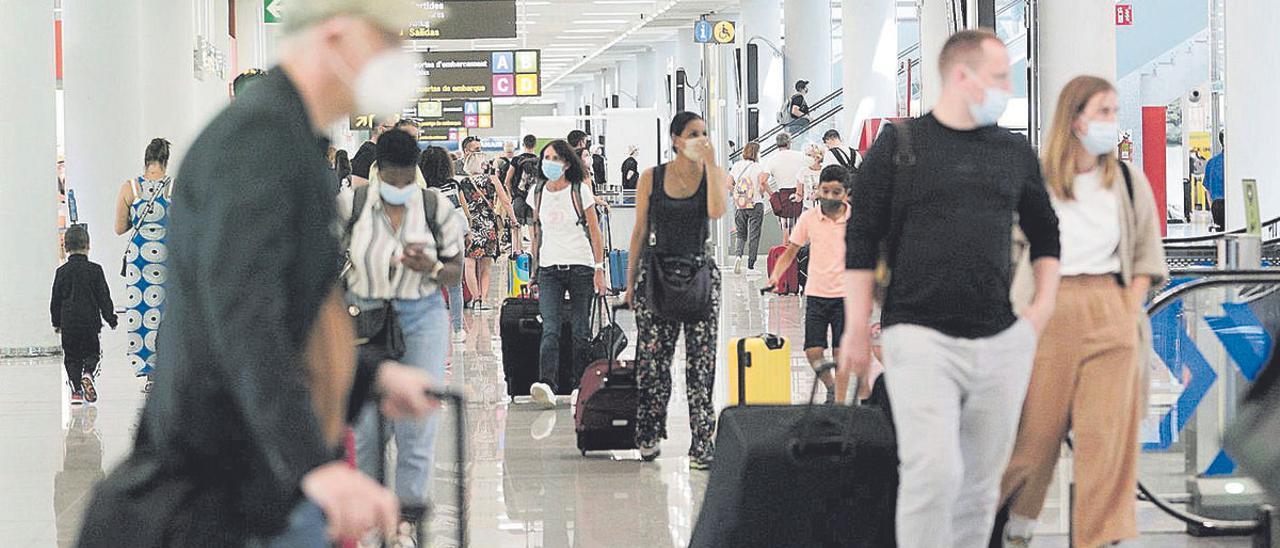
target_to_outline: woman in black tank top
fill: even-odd
[[[712,401],[718,336],[717,327],[720,299],[720,272],[711,261],[711,307],[706,319],[693,322],[671,320],[657,313],[647,300],[645,288],[653,276],[646,272],[648,262],[641,257],[648,254],[688,256],[713,261],[706,251],[710,220],[720,218],[725,212],[728,174],[717,163],[713,146],[708,139],[705,121],[695,113],[681,112],[672,120],[670,131],[676,158],[672,161],[644,171],[639,180],[636,195],[636,224],[633,230],[629,261],[629,277],[625,300],[635,309],[638,334],[636,363],[639,392],[636,441],[644,460],[650,461],[658,457],[658,444],[666,437],[666,413],[671,390],[671,367],[676,341],[683,328],[686,347],[686,384],[692,434],[689,465],[694,470],[706,470],[712,462],[715,413]]]

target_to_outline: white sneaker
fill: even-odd
[[[461,329],[454,332],[452,341],[455,343],[465,343],[467,340],[467,333],[465,329]]]
[[[734,274],[741,274],[743,270],[743,262],[742,257],[736,257],[734,265]]]
[[[533,440],[539,440],[545,439],[550,436],[553,431],[557,421],[556,412],[552,410],[543,410],[535,419],[531,425],[530,433]]]
[[[555,394],[548,384],[539,382],[532,385],[530,391],[530,395],[535,403],[545,408],[553,408],[555,405]]]

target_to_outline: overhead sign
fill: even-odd
[[[420,89],[420,99],[477,99],[497,97],[533,97],[541,95],[540,66],[540,50],[508,50],[482,51],[433,51],[422,54],[422,60],[419,65],[419,73],[428,83]]]
[[[1129,4],[1117,4],[1115,7],[1115,24],[1118,26],[1129,26],[1133,25],[1133,6]]]
[[[516,0],[437,0],[415,2],[418,13],[405,34],[408,39],[466,39],[517,38],[516,21]]]
[[[734,21],[714,21],[705,19],[696,21],[694,27],[694,34],[695,42],[705,44],[711,43],[720,44],[728,44],[734,42],[736,35],[736,27]]]
[[[282,20],[283,11],[287,0],[264,0],[264,22],[270,24],[280,23]]]

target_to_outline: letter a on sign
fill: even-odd
[[[492,73],[497,74],[509,74],[514,72],[514,56],[512,52],[492,52]]]

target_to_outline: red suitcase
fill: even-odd
[[[635,362],[613,359],[611,352],[606,359],[600,359],[587,366],[581,378],[574,414],[577,445],[583,455],[588,451],[617,450],[635,449],[636,418],[638,398]]]
[[[797,265],[797,261],[792,261],[787,270],[779,279],[778,283],[774,289],[775,293],[780,294],[794,294],[799,293],[800,289]],[[775,268],[777,262],[785,252],[787,248],[786,244],[770,248],[767,264],[768,270],[768,275],[772,278]]]

